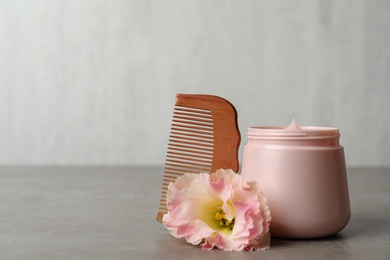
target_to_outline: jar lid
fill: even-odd
[[[274,140],[298,141],[321,140],[329,140],[325,143],[334,145],[338,144],[338,140],[340,136],[339,129],[330,127],[306,126],[299,126],[293,119],[290,125],[286,127],[284,126],[258,126],[250,127],[248,131],[247,135],[249,139]]]

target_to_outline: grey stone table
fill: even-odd
[[[0,167],[0,259],[214,259],[218,258],[223,259],[390,259],[390,169],[348,169],[348,175],[352,212],[350,223],[342,232],[335,236],[316,240],[285,240],[273,239],[270,250],[255,252],[225,252],[217,250],[205,251],[173,237],[155,220],[162,174],[162,167],[149,168],[145,167]]]

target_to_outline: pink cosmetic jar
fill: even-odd
[[[327,127],[298,126],[294,121],[287,127],[250,127],[247,134],[248,142],[244,147],[241,174],[245,181],[256,181],[267,198],[272,217],[270,231],[272,237],[299,239],[319,238],[336,234],[346,226],[350,218],[350,205],[344,153],[344,149],[339,143],[339,129]]]

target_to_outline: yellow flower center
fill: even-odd
[[[227,218],[226,220],[226,213],[223,211],[222,206],[217,206],[217,211],[214,217],[219,223],[221,227],[226,228],[227,228],[230,230],[232,230],[234,226],[235,220],[235,218],[233,218],[230,222]]]

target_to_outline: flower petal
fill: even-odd
[[[200,244],[202,248],[209,250],[215,247],[224,250],[231,251],[256,250],[268,248],[270,243],[269,236],[269,227],[271,218],[266,199],[255,182],[250,182],[243,184],[242,177],[231,170],[225,170],[221,169],[210,175],[206,173],[192,174],[186,174],[177,178],[176,181],[169,184],[166,198],[168,207],[168,213],[164,215],[163,220],[164,225],[170,232],[174,236],[180,238],[184,237],[186,241],[192,244]]]

